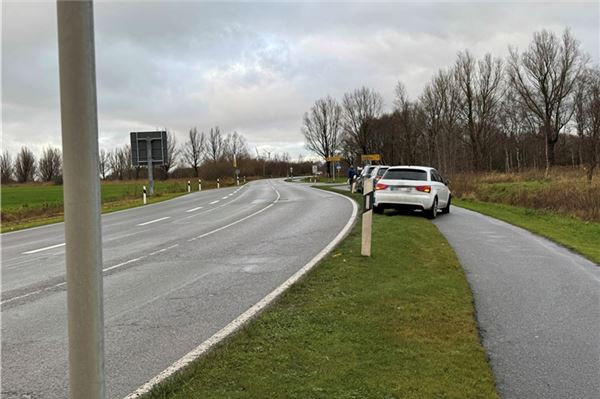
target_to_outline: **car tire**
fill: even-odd
[[[383,214],[384,212],[384,208],[380,206],[373,206],[373,212],[376,214]]]
[[[452,198],[453,197],[449,196],[448,201],[446,207],[442,208],[441,213],[445,214],[449,214],[450,212],[451,200]]]
[[[438,200],[435,196],[433,204],[431,208],[432,209],[427,210],[426,213],[427,218],[431,220],[436,218],[437,214],[437,210]]]

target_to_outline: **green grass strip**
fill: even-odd
[[[491,203],[468,199],[453,199],[454,204],[507,222],[523,228],[554,241],[581,254],[596,263],[600,265],[600,223],[590,222],[559,214],[503,204]]]
[[[154,389],[147,398],[461,398],[497,398],[495,383],[476,329],[472,296],[461,267],[453,251],[434,225],[422,217],[374,215],[373,256],[367,259],[360,255],[360,222],[339,246],[302,280],[285,293],[268,309],[235,335],[229,338],[208,354]]]

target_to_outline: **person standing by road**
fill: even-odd
[[[356,173],[352,165],[351,164],[348,170],[348,183],[351,189],[352,185],[352,184],[356,175]]]

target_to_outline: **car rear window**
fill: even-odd
[[[387,170],[389,168],[379,168],[376,175],[379,176],[383,176],[383,175]]]
[[[411,169],[389,169],[385,174],[383,178],[385,179],[400,180],[410,180],[423,181],[427,181],[427,173],[425,170]]]
[[[365,169],[364,175],[366,176],[370,176],[372,171],[376,168],[374,166],[370,166]]]

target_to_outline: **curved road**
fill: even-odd
[[[157,204],[103,216],[104,302],[107,397],[120,398],[130,393],[207,339],[273,290],[308,262],[334,239],[346,224],[352,213],[352,204],[340,196],[299,185],[275,180],[254,182],[241,188],[228,188],[195,193]],[[66,294],[64,284],[64,225],[58,224],[1,235],[2,242],[2,398],[65,398],[68,391],[66,319]]]
[[[580,256],[543,238],[501,221],[464,209],[453,207],[450,214],[439,217],[435,223],[455,250],[464,269],[474,294],[478,323],[485,347],[488,352],[501,396],[506,399],[568,398],[587,399],[600,399],[600,267]]]

